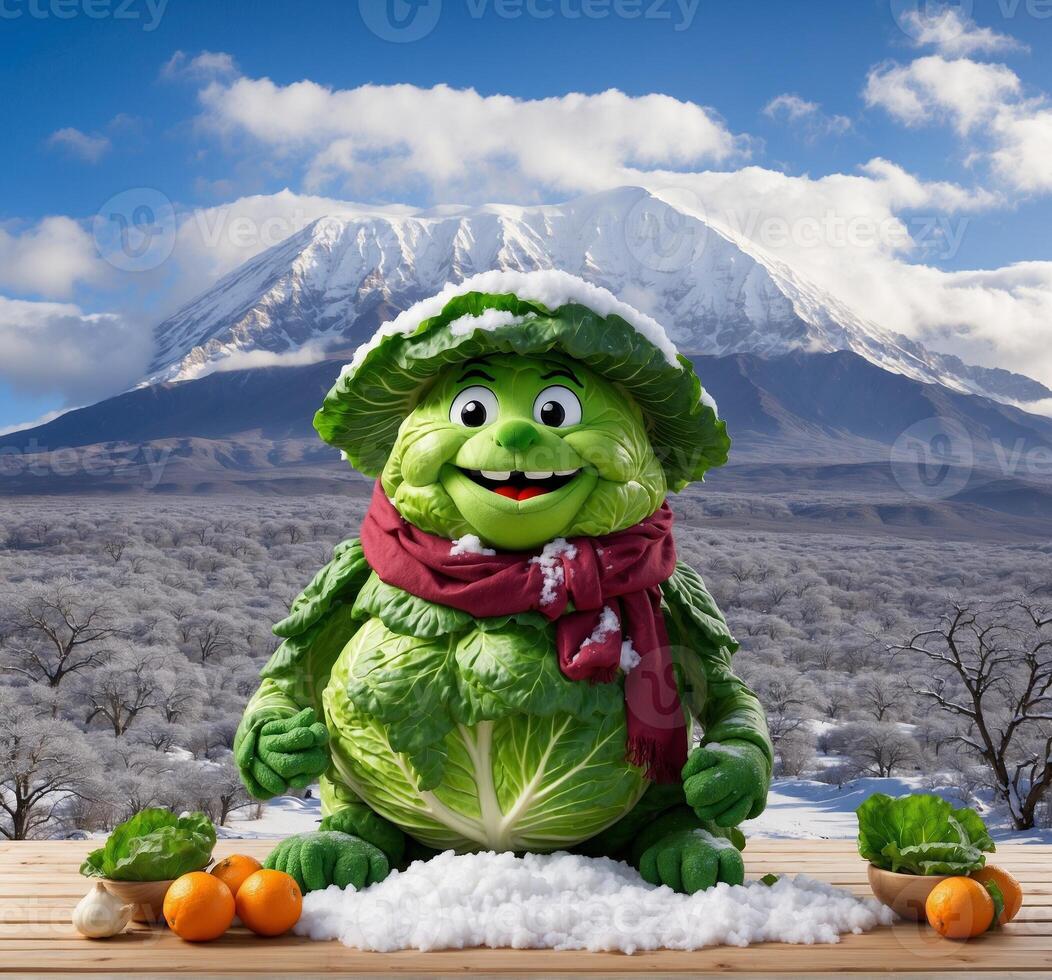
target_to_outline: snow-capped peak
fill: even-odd
[[[887,370],[959,390],[1017,402],[1052,396],[1041,384],[1010,372],[971,367],[873,323],[753,244],[639,188],[624,187],[556,205],[374,209],[360,208],[324,217],[242,265],[156,328],[156,355],[144,383],[185,380],[236,363],[251,353],[298,358],[354,350],[385,324],[396,330],[401,312],[446,290],[451,296],[465,280],[481,274],[489,292],[516,274],[558,270],[587,281],[612,302],[639,310],[650,325],[663,324],[671,344],[686,354],[772,353],[850,350]],[[545,278],[548,299],[555,301],[559,276]]]

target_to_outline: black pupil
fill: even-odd
[[[564,407],[560,403],[553,401],[549,401],[544,403],[540,410],[540,415],[542,423],[549,426],[556,427],[560,426],[565,420],[566,414]]]
[[[485,407],[479,401],[473,400],[465,405],[461,413],[461,419],[464,425],[470,427],[477,427],[481,426],[485,423],[487,416]]]

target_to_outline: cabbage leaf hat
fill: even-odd
[[[726,462],[730,442],[713,400],[707,395],[690,361],[678,352],[661,326],[649,316],[616,299],[609,291],[566,273],[549,270],[532,272],[496,271],[476,275],[408,308],[359,347],[316,414],[313,424],[324,441],[342,450],[350,463],[366,475],[378,477],[396,441],[400,425],[444,368],[489,354],[510,353],[526,356],[557,352],[580,362],[629,393],[641,409],[652,446],[667,475],[670,490],[676,491]]]

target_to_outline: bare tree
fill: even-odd
[[[166,657],[165,669],[157,675],[156,695],[157,709],[167,723],[173,724],[182,720],[193,711],[194,707],[203,701],[207,687],[206,675],[200,668],[178,655]]]
[[[838,720],[851,704],[851,690],[845,684],[835,683],[824,686],[823,691],[826,701],[826,716],[833,720]]]
[[[12,654],[5,661],[1,669],[56,687],[68,676],[103,663],[100,644],[124,632],[117,625],[113,612],[107,605],[82,599],[62,586],[50,592],[33,598],[15,612],[5,624],[5,633],[22,642],[12,648]]]
[[[226,622],[215,618],[196,622],[192,635],[198,651],[201,664],[230,651],[233,647],[229,626]]]
[[[228,758],[220,762],[197,765],[193,774],[187,781],[183,803],[201,809],[218,825],[225,825],[233,812],[254,804],[243,784],[236,765]]]
[[[169,721],[161,714],[154,711],[148,711],[141,715],[132,731],[132,735],[139,744],[149,747],[159,753],[169,753],[179,745],[181,740],[185,740],[187,736],[187,729],[180,724]]]
[[[892,776],[899,772],[914,769],[919,764],[921,757],[917,742],[897,726],[872,722],[856,722],[841,727],[828,739],[830,747],[844,755],[863,774],[884,778]]]
[[[855,697],[860,706],[878,722],[887,721],[895,708],[900,706],[903,693],[901,686],[885,675],[871,674],[859,680],[854,689]]]
[[[157,708],[156,696],[158,687],[157,675],[163,663],[157,654],[125,653],[116,656],[109,664],[92,672],[87,686],[88,710],[85,721],[89,724],[98,717],[105,720],[116,737],[122,736],[142,711]]]
[[[917,633],[899,649],[924,656],[935,674],[913,688],[917,694],[956,719],[959,727],[950,737],[981,758],[993,775],[994,791],[1008,806],[1016,830],[1032,829],[1037,809],[1052,782],[1052,630],[1052,614],[1025,597],[988,606],[955,603],[937,627]]]
[[[71,724],[65,721],[38,717],[34,706],[16,703],[10,697],[0,700],[0,836],[10,840],[23,840],[46,835],[56,829],[65,806],[90,786],[90,773],[96,765],[81,733]]]
[[[779,741],[777,756],[779,774],[787,776],[800,777],[813,762],[815,753],[814,737],[805,729],[801,728],[793,732]]]
[[[815,715],[815,710],[821,699],[815,686],[801,674],[793,671],[765,668],[754,672],[754,676],[750,678],[757,693],[767,712],[771,737],[776,746],[784,738],[802,728],[807,720]]]
[[[112,560],[116,564],[120,562],[126,548],[127,542],[121,539],[115,538],[105,540],[104,549],[106,553]]]

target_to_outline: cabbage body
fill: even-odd
[[[595,835],[632,809],[648,785],[642,770],[627,762],[622,683],[588,685],[565,680],[558,668],[551,626],[536,614],[478,620],[451,608],[435,605],[388,586],[373,576],[359,598],[355,612],[371,614],[339,655],[323,697],[333,761],[338,777],[377,812],[423,843],[434,848],[550,851],[567,847]]]

